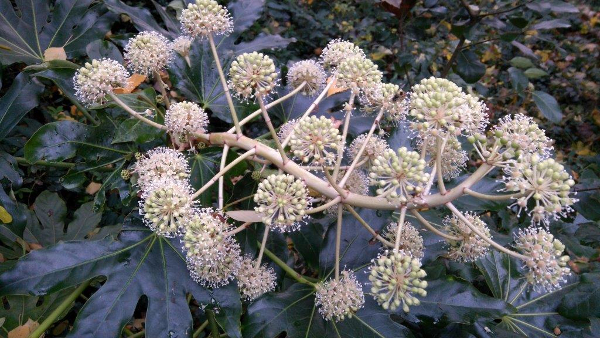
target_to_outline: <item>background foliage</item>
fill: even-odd
[[[599,269],[600,217],[600,113],[597,102],[600,95],[600,6],[596,3],[553,0],[515,1],[477,1],[478,7],[466,7],[458,1],[305,1],[239,0],[228,4],[235,20],[235,32],[218,45],[225,65],[237,54],[258,49],[276,57],[284,74],[289,61],[317,57],[329,40],[340,37],[356,42],[378,63],[386,78],[407,88],[430,75],[444,76],[486,99],[492,120],[517,111],[535,117],[555,141],[555,151],[577,180],[577,212],[551,225],[551,230],[567,247],[573,274],[566,288],[546,296],[524,288],[518,262],[496,252],[472,265],[448,261],[439,238],[425,232],[428,296],[407,315],[384,312],[370,297],[356,317],[338,324],[324,322],[315,310],[313,290],[293,282],[279,269],[280,289],[250,304],[241,304],[235,285],[213,291],[204,289],[189,279],[178,243],[158,237],[143,226],[136,212],[137,190],[119,174],[134,163],[134,154],[164,143],[165,136],[137,122],[109,104],[90,111],[75,102],[71,78],[80,65],[92,58],[109,57],[121,61],[123,44],[139,30],[156,30],[172,39],[180,34],[176,16],[184,6],[184,1],[61,0],[32,2],[0,0],[0,181],[0,297],[0,337],[22,329],[29,319],[39,324],[48,318],[55,319],[46,336],[202,336],[206,310],[216,308],[219,326],[229,337],[287,337],[315,336],[406,337],[531,336],[600,337],[600,273]],[[229,116],[210,54],[201,42],[191,50],[191,66],[178,56],[167,74],[174,95],[196,101],[210,111],[211,125],[217,130],[229,129]],[[321,279],[329,275],[333,267],[332,218],[318,217],[289,237],[271,236],[267,247],[301,274]],[[360,281],[367,281],[362,271],[380,249],[352,218],[346,219],[341,264],[358,271]],[[527,222],[507,211],[506,206],[463,197],[456,205],[482,214],[499,243],[510,243],[512,233]],[[226,177],[226,203],[252,193],[257,183],[250,178],[251,164],[244,162]],[[206,182],[217,169],[221,150],[207,147],[190,157],[195,188]],[[163,109],[152,86],[144,83],[134,92],[119,95],[132,107]],[[298,98],[275,109],[280,123],[295,116],[311,102]],[[237,237],[246,252],[256,252],[261,226],[255,226]],[[391,214],[364,210],[359,213],[378,231],[390,222]],[[321,113],[336,112],[343,98],[331,97],[318,106]],[[393,147],[406,142],[403,130],[390,130]],[[363,132],[370,122],[355,118],[352,135]],[[247,128],[255,137],[266,133],[260,122]],[[83,295],[61,307],[76,288],[83,288]],[[432,210],[426,217],[438,224],[442,215]],[[254,110],[254,105],[240,104],[244,115]],[[203,206],[211,203],[210,195],[204,194]],[[492,189],[494,180],[480,182]],[[247,210],[249,201],[237,206]]]

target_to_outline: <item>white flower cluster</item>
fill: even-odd
[[[449,235],[460,238],[457,240],[447,240],[448,250],[448,256],[450,259],[464,262],[473,262],[486,255],[489,249],[490,244],[475,233],[470,228],[465,222],[455,215],[444,218],[444,228]],[[479,216],[473,213],[465,212],[464,216],[470,224],[489,238],[491,238],[489,229]]]
[[[153,182],[169,179],[185,182],[189,177],[189,168],[187,160],[182,153],[172,149],[164,147],[158,147],[149,151],[144,155],[139,158],[135,165],[134,172],[138,174],[137,185],[144,191],[149,189]]]
[[[319,307],[319,311],[325,320],[329,321],[333,320],[337,322],[344,320],[346,318],[351,318],[364,304],[364,294],[362,290],[362,286],[357,280],[352,271],[342,271],[338,280],[333,279],[317,285],[316,299],[315,303]]]
[[[314,115],[303,118],[294,125],[294,132],[289,142],[291,150],[295,157],[306,163],[313,161],[317,164],[330,164],[334,162],[337,154],[337,150],[340,145],[341,138],[338,128],[334,126],[333,121],[323,116],[318,118]]]
[[[565,276],[570,275],[570,269],[566,266],[569,260],[569,256],[563,254],[565,247],[562,243],[551,234],[544,229],[532,227],[524,230],[520,230],[515,240],[515,245],[518,251],[529,258],[525,261],[524,267],[527,271],[526,276],[528,283],[538,288],[544,289],[548,291],[552,291],[559,288],[561,283],[566,281]]]
[[[382,138],[376,135],[372,135],[368,140],[364,150],[358,163],[362,163],[362,166],[368,167],[372,166],[375,159],[389,149],[388,143]],[[351,160],[354,160],[367,139],[368,134],[361,134],[355,138],[348,148],[349,155]]]
[[[248,301],[252,301],[264,294],[273,291],[276,285],[276,275],[273,269],[264,265],[256,268],[256,262],[249,257],[244,257],[242,261],[237,275],[238,287],[243,299]]]
[[[229,35],[233,30],[233,21],[227,9],[219,4],[214,0],[196,0],[195,3],[190,3],[181,13],[180,19],[182,31],[186,34],[194,38],[207,38],[209,34],[218,35]]]
[[[352,89],[353,91],[357,92],[362,89],[374,86],[381,82],[382,78],[382,73],[379,71],[377,66],[370,60],[361,56],[355,56],[351,57],[345,57],[347,58],[338,65],[336,72],[339,87]]]
[[[303,95],[312,96],[321,91],[325,85],[326,79],[326,75],[323,67],[313,60],[305,60],[294,63],[289,69],[287,77],[289,86],[293,89],[300,86],[302,83],[306,82],[304,88],[300,91]]]
[[[463,150],[460,141],[454,136],[447,136],[445,145],[443,150],[441,153],[441,167],[443,178],[449,180],[458,177],[463,170],[465,169],[468,156],[467,152]],[[435,162],[437,137],[429,135],[419,138],[418,143],[421,149],[425,149],[425,152],[431,156],[428,162],[428,166],[433,166]]]
[[[172,46],[173,50],[182,56],[188,56],[190,51],[191,45],[194,40],[193,38],[184,35],[178,37],[172,42]]]
[[[423,239],[418,230],[409,222],[405,222],[402,228],[400,238],[399,249],[415,258],[422,259],[424,255]],[[382,236],[391,243],[395,243],[398,229],[398,223],[392,221],[386,228]]]
[[[409,307],[421,305],[417,296],[425,297],[427,293],[425,289],[428,283],[422,279],[427,275],[425,271],[421,269],[421,261],[417,258],[413,258],[411,255],[401,251],[395,253],[386,251],[377,258],[370,267],[370,272],[369,279],[372,284],[371,292],[374,298],[384,309],[393,311],[402,305],[403,312],[409,312]]]
[[[149,187],[143,192],[140,204],[140,213],[148,227],[158,234],[165,237],[173,237],[181,232],[182,226],[192,213],[194,204],[191,195],[191,188],[187,182],[170,178],[156,180],[150,183]]]
[[[184,101],[172,104],[165,114],[165,126],[167,127],[168,131],[176,135],[184,137],[188,137],[190,133],[196,132],[197,133],[205,133],[208,125],[208,117],[205,111],[197,104],[192,102]]]
[[[364,52],[358,47],[351,42],[339,39],[336,39],[329,42],[327,46],[323,50],[321,56],[321,62],[325,68],[329,69],[338,67],[342,62],[349,58],[356,57],[362,58],[366,58]]]
[[[103,59],[99,60],[93,60],[85,65],[77,71],[73,78],[75,94],[80,101],[87,105],[98,104],[102,104],[107,94],[117,88],[126,86],[129,77],[129,73],[121,64],[116,61],[108,59]]]
[[[396,125],[401,121],[405,119],[409,109],[409,101],[408,96],[402,91],[398,85],[389,83],[376,83],[373,85],[369,86],[364,90],[364,94],[361,99],[368,110],[372,111],[377,110],[382,110],[386,119],[393,124]]]
[[[291,175],[283,174],[273,174],[262,181],[258,186],[257,191],[254,196],[254,201],[257,205],[254,210],[262,215],[262,222],[282,232],[291,232],[299,229],[300,223],[306,216],[306,212],[308,205],[308,191],[304,183],[300,180]]]
[[[423,184],[429,180],[429,174],[424,172],[425,166],[425,161],[421,159],[419,153],[411,151],[404,147],[400,147],[396,152],[390,149],[387,150],[373,161],[369,176],[371,180],[371,185],[375,185],[379,187],[376,192],[379,196],[387,198],[392,203],[405,203],[415,195],[423,192]]]
[[[253,52],[240,55],[232,62],[229,74],[229,85],[241,98],[249,98],[260,95],[268,95],[274,89],[277,84],[277,79],[278,75],[273,60],[269,57],[261,53]]]
[[[165,36],[153,31],[144,31],[129,40],[125,48],[124,57],[128,64],[128,66],[133,72],[148,76],[154,73],[164,70],[173,59],[173,48],[171,43]]]

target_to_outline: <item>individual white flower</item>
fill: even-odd
[[[269,57],[261,53],[254,52],[241,54],[232,62],[229,74],[229,87],[242,98],[248,98],[260,95],[268,95],[274,89],[277,84],[277,72],[273,60]]]
[[[360,166],[371,167],[375,159],[389,149],[388,143],[382,138],[376,135],[372,135],[369,139],[361,156],[358,163],[365,162]],[[354,161],[359,151],[365,142],[368,134],[361,134],[355,138],[348,148],[350,159]]]
[[[364,294],[362,290],[362,286],[357,280],[352,271],[342,271],[338,280],[333,279],[319,284],[315,287],[317,288],[315,304],[319,307],[319,312],[325,320],[338,322],[351,317],[364,305]]]
[[[264,264],[260,267],[256,267],[256,262],[249,257],[244,257],[241,263],[240,268],[236,277],[238,282],[238,288],[244,300],[248,301],[252,301],[266,293],[273,291],[276,285],[276,275],[273,269]]]
[[[187,160],[182,153],[172,149],[164,147],[158,147],[149,151],[137,160],[134,171],[138,174],[137,184],[144,191],[151,187],[153,182],[159,181],[165,179],[181,180],[185,182],[189,177],[189,168]]]
[[[333,121],[323,116],[318,118],[313,115],[302,118],[294,127],[294,133],[289,142],[291,150],[296,157],[305,163],[314,161],[318,164],[326,163],[331,164],[337,155],[337,150],[340,145],[341,139],[338,128],[334,126]]]
[[[294,63],[290,68],[287,75],[288,83],[292,90],[293,89],[299,87],[304,82],[306,82],[304,88],[300,91],[303,95],[312,96],[319,92],[324,88],[326,80],[326,75],[321,65],[312,60],[305,60]]]
[[[321,56],[321,62],[325,68],[335,68],[342,62],[348,58],[355,56],[365,58],[365,54],[359,47],[348,41],[339,39],[336,39],[329,42],[327,46],[323,50]]]
[[[467,152],[463,150],[460,141],[455,136],[447,135],[447,140],[441,154],[441,158],[442,166],[441,164],[443,178],[449,180],[458,177],[462,171],[466,168],[466,164],[469,158]],[[426,153],[431,156],[427,164],[433,168],[436,158],[436,146],[437,136],[428,135],[424,137],[421,135],[418,141],[418,145],[420,149],[425,149]]]
[[[196,38],[206,38],[209,34],[218,35],[229,35],[233,30],[233,21],[228,11],[225,7],[220,5],[214,0],[196,0],[196,3],[190,3],[181,13],[180,19],[182,31],[187,35]]]
[[[409,222],[405,222],[402,228],[401,233],[399,249],[409,254],[413,257],[420,259],[422,259],[424,255],[423,239],[418,230]],[[383,234],[383,237],[392,243],[396,243],[396,237],[398,229],[398,223],[392,221],[386,228]]]
[[[254,201],[257,205],[255,211],[262,214],[262,220],[265,224],[273,227],[281,232],[288,232],[298,230],[300,226],[300,222],[307,216],[306,211],[308,207],[308,191],[304,183],[300,180],[291,175],[283,174],[274,174],[269,176],[260,183],[254,196]]]
[[[93,60],[77,71],[73,78],[75,93],[78,99],[88,106],[94,104],[98,103],[102,104],[107,94],[117,88],[126,86],[128,81],[129,75],[126,69],[116,61],[108,59],[103,59],[99,60]]]
[[[396,202],[405,203],[414,195],[423,192],[423,184],[429,180],[429,174],[424,172],[425,166],[425,161],[421,159],[419,153],[411,151],[404,147],[400,147],[396,152],[390,149],[387,150],[373,161],[369,176],[371,180],[370,184],[379,186],[376,192],[378,196],[385,197],[391,202]]]
[[[463,134],[470,135],[481,131],[487,124],[487,110],[486,106],[473,96],[466,94],[454,83],[445,79],[432,77],[427,79],[423,79],[420,83],[415,85],[410,96],[410,115],[416,120],[410,125],[416,130],[421,133],[431,134],[435,136],[445,134],[458,135]]]
[[[505,170],[511,175],[503,177],[507,191],[521,193],[523,196],[517,199],[516,205],[521,209],[526,209],[529,200],[533,200],[535,205],[531,212],[532,222],[537,223],[542,222],[547,223],[550,215],[556,217],[566,215],[566,213],[572,210],[571,207],[577,200],[574,198],[570,197],[570,191],[575,182],[561,164],[557,163],[554,159],[541,160],[537,154],[532,155],[523,156]]]
[[[396,126],[400,121],[404,120],[408,112],[409,104],[408,96],[402,91],[398,85],[387,83],[375,83],[374,85],[364,89],[364,94],[361,98],[364,105],[370,107],[369,111],[384,110],[384,117]]]
[[[205,111],[197,104],[192,102],[185,101],[172,104],[165,114],[165,125],[168,131],[182,137],[186,137],[191,133],[206,133],[206,129],[208,125],[208,117]]]
[[[278,136],[279,139],[282,144],[286,138],[290,135],[295,126],[297,122],[297,120],[295,119],[291,119],[279,127]]]
[[[473,262],[486,255],[489,250],[490,244],[483,239],[470,229],[467,224],[455,215],[444,218],[444,230],[450,235],[461,239],[457,241],[451,240],[447,240],[448,248],[448,257],[451,259],[464,262]],[[464,216],[472,225],[489,238],[491,238],[489,229],[479,216],[473,213],[465,212]]]
[[[159,33],[152,31],[144,31],[131,38],[125,48],[124,58],[127,62],[128,66],[133,72],[147,76],[160,71],[164,70],[173,59],[173,50],[172,45],[168,39]]]
[[[227,222],[226,217],[219,211],[208,208],[197,212],[190,216],[186,222],[182,239],[183,247],[186,253],[186,258],[192,278],[204,286],[213,287],[219,287],[227,284],[233,279],[240,269],[241,261],[241,251],[239,245],[233,236],[226,234],[231,230],[231,226]]]
[[[173,51],[174,50],[175,51],[182,56],[188,56],[190,51],[191,45],[194,39],[188,36],[183,35],[178,37],[172,42]]]
[[[403,312],[409,312],[409,307],[421,305],[417,296],[425,297],[427,293],[425,289],[428,283],[422,279],[426,276],[426,272],[421,269],[421,263],[419,259],[413,257],[409,254],[402,251],[395,253],[386,251],[373,260],[370,270],[369,280],[372,284],[371,292],[375,300],[386,310],[393,311],[402,305]]]
[[[377,66],[370,60],[360,56],[352,56],[354,57],[349,57],[339,64],[336,71],[337,79],[337,85],[342,88],[347,88],[357,92],[366,88],[371,87],[382,81],[382,73],[379,71]]]
[[[551,234],[543,229],[532,227],[524,230],[520,229],[515,241],[515,247],[519,252],[528,257],[524,264],[524,268],[527,270],[526,277],[528,283],[549,292],[560,288],[560,284],[566,281],[565,277],[570,275],[570,269],[566,266],[569,260],[569,256],[563,254],[565,247],[562,243]]]
[[[186,182],[169,178],[154,180],[142,195],[140,202],[140,214],[144,216],[144,221],[148,227],[159,235],[166,237],[173,237],[179,233],[184,222],[189,218],[193,211],[193,203],[191,187]]]

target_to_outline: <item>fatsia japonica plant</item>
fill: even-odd
[[[70,295],[78,296],[97,276],[99,289],[82,308],[72,334],[79,336],[119,336],[141,295],[147,296],[146,336],[198,336],[208,328],[213,336],[275,337],[285,331],[289,337],[335,334],[345,337],[412,336],[408,327],[423,321],[455,317],[444,304],[460,304],[459,296],[477,300],[478,291],[459,282],[445,284],[422,265],[428,250],[443,250],[447,259],[488,272],[492,261],[506,271],[495,289],[501,296],[482,300],[491,317],[502,320],[496,330],[521,330],[522,321],[511,316],[522,293],[543,295],[560,290],[571,274],[564,244],[550,233],[549,221],[567,215],[576,201],[571,190],[575,182],[565,168],[553,157],[552,142],[531,117],[514,113],[491,125],[485,101],[445,78],[427,77],[405,92],[397,85],[384,82],[378,66],[354,43],[336,38],[324,47],[319,59],[292,62],[284,78],[281,66],[265,53],[240,51],[220,56],[219,41],[233,32],[236,24],[227,8],[212,0],[197,0],[184,7],[179,16],[181,36],[175,37],[147,29],[130,38],[124,48],[124,62],[104,57],[87,62],[73,75],[72,84],[78,104],[91,110],[116,109],[129,115],[137,126],[154,130],[159,142],[148,148],[118,150],[133,155],[105,179],[113,190],[116,181],[135,187],[139,203],[126,218],[124,229],[117,240],[109,238],[82,247],[70,242],[32,253],[0,277],[2,294],[27,292],[37,296],[79,285]],[[208,91],[220,86],[230,125],[213,124],[215,112],[188,95],[190,82],[163,81],[173,67],[193,67],[196,47],[210,52],[212,69],[219,77]],[[457,201],[464,197],[492,203],[504,203],[525,223],[512,239],[502,235],[497,241],[483,214],[463,209]],[[135,83],[140,77],[158,89],[157,106],[141,109],[135,102]],[[208,151],[218,152],[215,171],[195,168]],[[85,142],[86,130],[56,130],[54,146],[59,148],[65,133],[80,133],[84,138],[66,143]],[[208,319],[193,330],[190,302]],[[126,284],[108,304],[101,298],[119,283]],[[290,265],[289,247],[302,256],[303,266]],[[319,222],[332,227],[325,232],[305,231]],[[232,193],[242,178],[256,186]],[[54,280],[42,278],[67,270],[73,275]],[[148,285],[138,281],[137,271],[156,281]],[[478,324],[482,332],[492,332],[488,323]],[[267,132],[258,137],[251,125]],[[385,227],[373,219],[385,217]],[[112,263],[99,266],[101,259]]]

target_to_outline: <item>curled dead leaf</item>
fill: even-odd
[[[91,182],[86,188],[86,193],[90,195],[94,195],[100,188],[102,185],[102,184],[94,182]]]
[[[137,74],[138,73],[134,74],[129,77],[127,85],[124,87],[115,88],[113,93],[120,94],[127,94],[131,93],[142,83],[146,80],[146,76],[145,75]]]
[[[65,51],[63,47],[52,47],[45,50],[44,55],[44,61],[59,60],[66,60],[67,56]]]
[[[8,338],[27,338],[39,325],[40,324],[36,322],[31,319],[28,319],[26,323],[22,325],[17,327],[9,332],[8,333]]]

